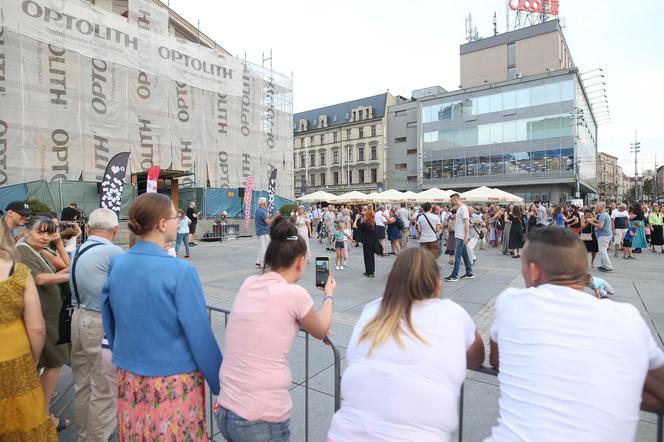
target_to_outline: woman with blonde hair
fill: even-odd
[[[347,352],[348,366],[342,378],[341,393],[344,399],[341,409],[334,415],[328,435],[328,441],[388,441],[399,440],[428,441],[449,441],[458,424],[457,402],[467,369],[479,368],[484,360],[484,344],[472,320],[463,308],[450,300],[438,299],[442,284],[437,263],[429,250],[418,248],[409,248],[400,253],[389,275],[383,297],[367,304],[353,332]]]
[[[311,225],[311,221],[309,217],[306,213],[305,207],[303,205],[299,205],[297,213],[295,222],[297,229],[299,237],[300,236],[305,240],[307,249],[307,259],[311,258],[310,247]]]

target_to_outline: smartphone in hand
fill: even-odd
[[[326,257],[315,257],[315,279],[316,287],[323,288],[326,286],[329,274],[330,258],[325,256]]]

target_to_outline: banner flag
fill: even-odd
[[[100,198],[100,207],[111,209],[119,215],[121,207],[124,183],[130,152],[122,152],[114,156],[108,163],[101,186],[102,190]]]
[[[245,184],[244,206],[245,216],[245,227],[248,228],[250,223],[252,202],[252,196],[254,181],[254,176],[247,176]]]
[[[268,187],[268,215],[272,215],[274,208],[276,189],[277,175],[277,170],[276,168],[272,170],[270,175]]]
[[[160,166],[154,164],[147,172],[147,190],[146,188],[147,193],[157,193],[157,184],[160,173]]]

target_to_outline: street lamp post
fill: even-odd
[[[351,151],[351,145],[347,145],[346,147],[347,153],[347,186],[350,192],[350,171]]]

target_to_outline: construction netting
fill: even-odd
[[[129,0],[129,19],[94,6],[92,2],[80,0],[0,0],[0,98],[0,186],[32,181],[100,181],[110,157],[119,152],[131,152],[129,175],[158,165],[165,169],[183,170],[193,173],[180,184],[182,188],[210,187],[231,189],[243,186],[248,175],[255,178],[255,188],[267,190],[269,173],[276,167],[281,177],[292,177],[292,81],[289,77],[233,57],[223,51],[176,38],[168,29],[169,12],[150,0]],[[292,198],[292,182],[287,178],[277,182],[277,193]]]

